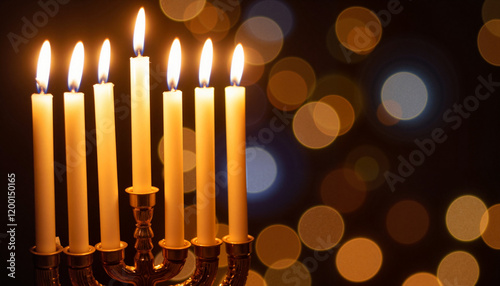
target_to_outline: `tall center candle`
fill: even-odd
[[[39,57],[36,77],[38,93],[32,95],[33,146],[34,164],[34,186],[35,208],[35,239],[36,251],[40,253],[48,253],[56,251],[55,211],[54,176],[54,157],[53,134],[53,96],[47,93],[48,82],[50,69],[51,53],[49,41],[45,41],[41,49]]]
[[[68,80],[68,85],[70,92],[64,93],[64,107],[65,129],[67,181],[68,218],[69,228],[69,251],[72,253],[80,253],[87,252],[89,248],[87,197],[86,164],[86,148],[85,127],[84,104],[84,94],[78,91],[83,71],[84,54],[84,50],[82,42],[78,42],[74,50],[70,65]]]
[[[131,124],[132,158],[132,184],[134,192],[139,193],[149,192],[151,188],[151,157],[150,134],[150,92],[149,57],[142,56],[144,48],[145,20],[145,15],[144,8],[141,8],[138,13],[134,35],[134,51],[137,56],[130,59],[131,77]]]
[[[215,238],[216,234],[215,227],[216,220],[215,213],[215,162],[214,115],[214,87],[208,87],[212,63],[213,51],[212,41],[209,38],[205,43],[202,53],[199,74],[200,87],[195,88],[195,118],[196,140],[196,191],[197,225],[197,235],[198,243],[205,245],[212,245],[216,243]]]
[[[99,83],[94,85],[96,133],[97,162],[98,166],[99,204],[101,244],[103,249],[115,249],[120,247],[119,209],[117,169],[115,129],[114,108],[114,99],[113,84],[107,82],[110,62],[110,43],[107,38],[103,44],[100,57],[98,73]]]
[[[245,88],[238,86],[240,82],[243,70],[244,56],[242,45],[238,44],[234,52],[231,70],[231,82],[233,86],[225,87],[226,121],[227,155],[228,183],[228,206],[229,228],[229,240],[232,242],[244,242],[248,240],[247,203],[246,172],[245,111]]]
[[[163,93],[164,139],[164,173],[165,195],[165,245],[169,247],[182,247],[184,244],[184,203],[183,164],[183,138],[182,103],[182,91],[176,90],[179,79],[181,63],[181,51],[179,39],[175,39],[172,45],[168,62],[167,77],[167,81],[170,91]]]

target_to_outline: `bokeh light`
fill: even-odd
[[[498,52],[500,45],[500,19],[494,19],[485,23],[481,28],[478,34],[477,43],[479,51],[484,60],[490,64],[496,66],[500,66],[500,55]]]
[[[298,224],[298,233],[303,243],[308,247],[314,250],[323,251],[330,249],[339,243],[344,233],[344,222],[339,212],[328,206],[319,205],[311,208],[302,214]]]
[[[316,87],[313,93],[313,98],[319,100],[325,96],[330,95],[338,95],[344,98],[349,102],[352,107],[354,111],[355,119],[362,113],[364,102],[363,96],[358,85],[351,79],[346,76],[338,74],[331,74],[322,77],[317,80]]]
[[[313,149],[323,148],[331,144],[336,138],[338,134],[340,125],[338,116],[335,110],[328,104],[320,102],[309,102],[301,107],[295,114],[292,125],[295,136],[300,143],[306,147]]]
[[[388,158],[380,148],[370,145],[362,145],[355,148],[347,154],[345,166],[355,172],[357,177],[355,181],[348,181],[354,186],[358,186],[358,179],[364,182],[367,190],[372,190],[382,185],[385,181],[384,174],[390,167]]]
[[[481,222],[483,215],[487,212],[487,208],[483,201],[477,197],[470,195],[466,195],[458,198],[453,201],[448,208],[446,215],[446,223],[448,230],[452,236],[461,241],[471,241],[477,239],[481,234]]]
[[[272,0],[263,0],[253,3],[249,9],[247,14],[247,18],[255,17],[260,16],[268,17],[274,21],[279,25],[285,36],[289,34],[293,27],[294,23],[294,17],[290,8],[284,1]]]
[[[301,252],[301,243],[299,237],[295,231],[289,227],[284,225],[277,224],[269,226],[263,230],[261,232],[257,237],[255,247],[257,256],[258,256],[262,263],[269,267],[277,269],[281,269],[289,267],[297,260]],[[271,283],[267,282],[271,285],[276,285]]]
[[[250,18],[241,25],[236,32],[235,37],[235,44],[240,43],[245,47],[245,62],[254,65],[263,65],[275,59],[282,49],[283,43],[283,34],[278,24],[272,20],[266,17],[259,16]]]
[[[344,47],[358,54],[367,54],[371,52],[380,41],[382,34],[382,26],[380,21],[375,13],[368,9],[363,7],[356,6],[354,7],[350,7],[342,11],[337,18],[335,25],[335,29],[338,40]]]
[[[445,285],[475,285],[479,277],[480,268],[476,260],[470,253],[463,251],[456,251],[449,254],[442,259],[438,267],[437,274],[438,279]]]
[[[278,261],[277,264],[280,265],[289,265],[288,267],[282,268],[278,268],[274,267],[268,268],[264,276],[267,285],[278,286],[284,286],[291,285],[292,282],[294,285],[307,286],[311,286],[312,284],[311,274],[306,266],[302,263],[298,261],[291,260]]]
[[[184,230],[185,234],[184,236],[186,240],[190,241],[197,236],[197,220],[196,209],[196,205],[190,205],[184,208]]]
[[[363,203],[366,197],[366,188],[365,183],[358,179],[358,177],[352,169],[344,168],[342,169],[336,169],[327,174],[322,181],[320,190],[323,203],[332,207],[342,213],[349,213],[358,209]]]
[[[427,105],[428,95],[427,87],[420,77],[410,72],[397,72],[386,79],[381,90],[381,99],[383,105],[389,114],[398,119],[405,120],[410,120],[420,115]]]
[[[273,157],[269,152],[264,149],[260,147],[250,147],[246,149],[247,185],[247,190],[249,194],[263,192],[270,188],[274,182],[277,176],[278,171],[276,163]]]
[[[218,223],[217,226],[216,236],[217,238],[221,238],[229,234],[229,228],[228,224]],[[218,263],[219,268],[226,267],[228,266],[228,260],[227,255],[219,255],[219,265]]]
[[[195,38],[201,42],[205,42],[206,38],[211,38],[213,42],[218,42],[226,37],[230,28],[234,26],[240,17],[241,9],[239,4],[235,5],[232,3],[224,3],[225,6],[217,5],[207,2],[204,8],[198,16],[188,21],[184,22],[185,25]]]
[[[247,277],[246,286],[268,286],[268,285],[265,280],[260,274],[253,270],[250,270]]]
[[[481,228],[482,232],[481,236],[484,242],[490,247],[494,249],[500,250],[500,204],[496,204],[491,206],[483,216],[481,220]]]
[[[491,20],[500,18],[500,1],[498,0],[486,0],[483,2],[482,9],[482,15],[483,23],[486,23]]]
[[[274,74],[270,77],[267,88],[267,92],[269,101],[272,105],[281,110],[291,111],[296,109],[305,102],[308,96],[307,84],[302,76],[294,71],[287,70],[281,71]]]
[[[418,202],[411,200],[403,200],[393,205],[388,212],[386,218],[386,228],[391,237],[396,241],[402,244],[412,244],[421,240],[427,232],[429,227],[429,216],[425,207]]]
[[[207,0],[159,0],[160,6],[164,14],[169,18],[175,21],[186,21],[191,19],[197,16],[203,9]]]
[[[382,258],[382,253],[378,245],[373,241],[367,238],[355,238],[348,241],[341,246],[336,257],[336,266],[340,274],[346,279],[353,282],[363,282],[368,280],[377,274],[382,264],[383,256]]]
[[[396,124],[400,121],[399,119],[390,115],[387,111],[382,103],[378,105],[377,112],[376,111],[377,118],[379,122],[386,126],[392,126]],[[392,101],[386,101],[386,105],[389,105],[391,110],[396,113],[400,116],[402,115],[401,108],[396,102]]]
[[[352,127],[354,123],[355,117],[354,110],[350,102],[343,97],[338,95],[327,95],[320,99],[319,102],[323,102],[329,105],[336,111],[340,121],[339,136],[344,134],[348,132]]]
[[[338,61],[348,64],[352,64],[357,63],[367,58],[368,54],[359,54],[352,51],[348,49],[343,45],[340,42],[337,36],[336,31],[336,27],[335,22],[329,29],[326,34],[326,45],[329,52],[332,57]]]
[[[425,272],[420,272],[415,274],[414,274],[409,277],[404,281],[403,286],[443,286],[443,285],[435,275]]]
[[[304,103],[313,92],[316,84],[316,79],[315,72],[309,63],[302,59],[297,57],[286,57],[274,64],[269,73],[268,94],[269,100],[277,109],[289,111],[297,109],[300,105]]]

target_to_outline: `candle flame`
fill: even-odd
[[[51,50],[49,41],[46,40],[43,44],[40,52],[38,61],[36,77],[36,84],[38,93],[46,93],[48,87],[48,83],[50,71],[51,55]]]
[[[143,6],[139,11],[137,16],[135,28],[133,41],[134,51],[136,56],[144,54],[143,53],[144,49],[145,27],[145,12]]]
[[[99,63],[98,70],[98,79],[100,83],[102,83],[107,82],[109,74],[110,60],[110,43],[109,39],[106,39],[103,44],[101,50]]]
[[[69,72],[68,77],[68,86],[69,90],[77,92],[79,88],[83,72],[84,58],[84,47],[81,41],[76,44],[74,49],[70,64]]]
[[[212,66],[213,52],[213,47],[211,39],[207,39],[204,45],[202,52],[200,64],[199,76],[199,80],[200,86],[205,87],[209,85],[210,75]]]
[[[170,52],[169,56],[167,74],[167,80],[168,86],[170,90],[175,90],[177,87],[179,80],[181,64],[181,49],[180,42],[178,38],[176,38],[173,42]]]
[[[235,49],[233,55],[231,70],[230,76],[230,80],[233,85],[239,85],[241,80],[244,66],[244,53],[243,48],[241,44],[238,44]]]

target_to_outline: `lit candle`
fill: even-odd
[[[50,69],[51,56],[50,43],[45,41],[41,49],[39,57],[36,77],[38,93],[31,96],[32,104],[33,138],[34,172],[35,220],[35,229],[36,251],[40,253],[48,253],[56,251],[55,222],[55,205],[54,182],[54,162],[53,139],[53,96],[47,92]]]
[[[181,62],[181,49],[179,40],[175,39],[171,48],[168,62],[167,77],[167,81],[170,91],[163,93],[164,136],[164,173],[165,195],[165,245],[171,247],[182,247],[184,244],[184,201],[183,197],[184,193],[183,176],[183,134],[182,111],[182,91],[176,90],[179,79]]]
[[[199,74],[199,80],[201,88],[195,88],[195,117],[196,139],[196,182],[197,214],[197,237],[200,244],[207,245],[211,245],[215,244],[215,225],[216,221],[215,216],[215,189],[214,128],[214,88],[208,87],[212,63],[213,51],[212,43],[209,38],[205,43],[202,53]]]
[[[110,43],[107,38],[103,44],[101,51],[98,72],[98,79],[100,83],[93,86],[94,92],[96,131],[96,138],[98,173],[99,196],[100,226],[101,241],[103,249],[115,249],[120,247],[119,210],[116,149],[114,110],[114,99],[113,84],[107,82],[110,62]]]
[[[78,42],[73,52],[70,65],[68,80],[68,86],[71,92],[64,92],[64,99],[65,134],[66,144],[67,191],[68,209],[69,239],[69,251],[73,253],[80,253],[87,252],[89,248],[88,223],[87,196],[86,165],[86,148],[85,127],[84,104],[84,94],[78,91],[83,71],[84,55],[84,48],[82,42]]]
[[[228,206],[229,228],[229,239],[233,242],[244,242],[248,240],[247,207],[246,172],[245,115],[245,88],[238,86],[240,82],[243,70],[244,60],[244,55],[242,45],[238,44],[234,51],[232,63],[230,80],[233,85],[225,88],[226,120],[227,155],[228,189]]]
[[[150,94],[149,57],[142,56],[144,48],[145,20],[145,15],[144,8],[141,8],[138,13],[134,35],[134,50],[137,57],[130,58],[131,76],[131,121],[132,151],[132,181],[133,191],[137,193],[149,192],[151,189],[151,157],[150,134]]]

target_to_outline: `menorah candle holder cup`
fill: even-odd
[[[66,255],[68,259],[68,269],[69,275],[72,285],[89,285],[98,286],[102,285],[94,278],[92,269],[93,261],[93,256],[96,249],[92,246],[89,246],[89,250],[84,253],[71,253],[69,246],[63,249],[63,251]]]
[[[33,255],[33,260],[35,268],[35,281],[36,285],[45,286],[60,286],[59,278],[59,274],[60,254],[63,250],[63,247],[58,245],[56,248],[56,251],[48,253],[41,253],[36,251],[36,246],[34,246],[29,250]]]
[[[126,191],[129,195],[130,202],[136,222],[136,229],[134,233],[136,253],[134,257],[134,266],[125,265],[125,250],[128,246],[126,242],[121,241],[119,247],[115,249],[103,249],[101,243],[89,247],[86,253],[71,253],[69,246],[64,249],[58,245],[57,251],[50,253],[37,253],[34,246],[31,251],[34,255],[34,261],[36,269],[36,284],[44,286],[60,286],[59,277],[60,252],[64,252],[68,259],[68,270],[72,285],[89,285],[96,286],[101,285],[94,277],[92,272],[93,258],[95,250],[99,252],[103,267],[109,277],[118,281],[138,286],[149,285],[154,285],[159,282],[171,280],[182,270],[188,254],[188,250],[193,244],[196,257],[196,268],[193,274],[187,280],[175,285],[180,286],[208,286],[213,285],[217,274],[220,251],[220,246],[225,242],[228,259],[228,269],[225,279],[220,285],[244,286],[250,269],[250,257],[252,249],[253,237],[249,235],[247,241],[239,243],[231,242],[228,236],[221,239],[216,238],[214,245],[205,245],[199,244],[197,238],[193,239],[191,243],[185,239],[183,247],[170,247],[165,244],[165,240],[159,241],[159,245],[162,249],[163,261],[159,266],[154,264],[153,246],[152,239],[154,235],[151,225],[156,198],[157,188],[153,187],[146,193],[136,193],[131,186]]]
[[[247,241],[243,242],[231,242],[229,235],[222,237],[226,247],[226,252],[228,256],[228,268],[225,279],[221,282],[220,286],[244,286],[246,282],[250,268],[251,262],[251,255],[253,244],[254,238],[249,235]]]

